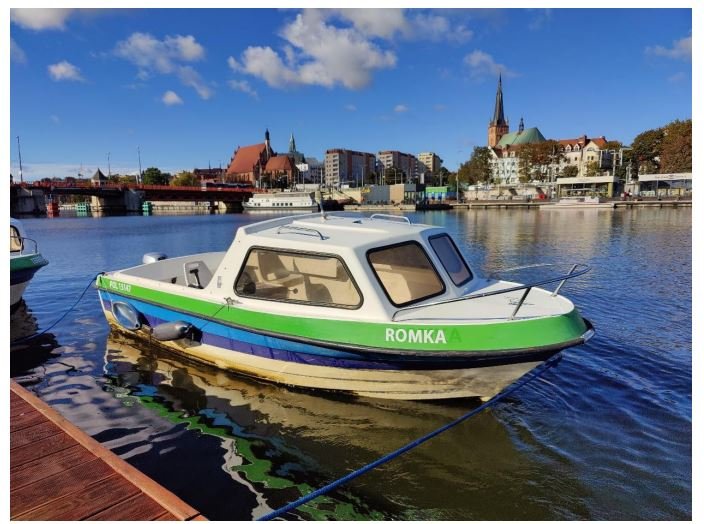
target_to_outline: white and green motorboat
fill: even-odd
[[[38,252],[37,243],[33,239],[27,238],[22,224],[18,219],[10,218],[10,285],[11,311],[15,310],[19,305],[25,290],[36,272],[49,262]]]
[[[428,399],[462,397],[490,397],[540,363],[563,349],[586,342],[594,334],[591,324],[581,316],[571,301],[559,294],[563,283],[588,271],[588,266],[575,264],[569,273],[539,282],[524,284],[481,277],[467,262],[444,228],[412,223],[402,216],[321,213],[259,222],[239,229],[229,250],[169,259],[160,254],[146,254],[143,265],[98,276],[97,285],[105,317],[114,327],[198,361],[286,385],[346,392],[363,396],[402,399]],[[555,283],[554,292],[537,286]]]

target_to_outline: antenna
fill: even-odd
[[[20,183],[23,183],[22,159],[21,157],[20,138],[21,137],[17,136],[18,149],[19,161],[20,181]]]

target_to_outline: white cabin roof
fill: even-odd
[[[314,246],[356,248],[377,244],[383,241],[393,244],[415,239],[419,240],[422,233],[432,230],[440,233],[445,231],[443,228],[421,224],[413,224],[405,221],[403,216],[377,215],[366,217],[358,213],[318,213],[307,215],[291,216],[256,223],[239,229],[238,238],[253,236],[275,240],[289,245],[294,244],[306,245],[308,250]]]

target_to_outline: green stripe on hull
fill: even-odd
[[[517,320],[483,324],[449,325],[436,324],[378,323],[320,319],[292,315],[288,316],[252,311],[235,306],[223,307],[219,304],[121,282],[105,276],[99,276],[97,282],[98,287],[112,292],[158,304],[170,309],[176,309],[228,323],[247,329],[264,330],[281,335],[308,339],[311,343],[324,342],[391,350],[465,352],[536,348],[561,344],[576,340],[587,331],[587,326],[575,308],[569,314],[526,320]],[[394,334],[389,336],[388,330],[393,330]]]
[[[32,255],[12,256],[10,258],[10,270],[11,272],[19,270],[38,268],[42,267],[48,264],[48,261],[40,254],[30,254]]]

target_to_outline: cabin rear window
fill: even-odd
[[[327,255],[281,251],[254,247],[249,253],[243,269],[235,282],[234,290],[239,296],[269,300],[301,303],[313,305],[354,309],[359,307],[362,302],[361,296],[347,269],[340,259]]]
[[[443,266],[450,276],[453,282],[457,286],[461,286],[473,278],[471,272],[456,246],[450,237],[446,235],[439,235],[429,238],[431,246],[435,252]]]
[[[22,241],[18,229],[13,226],[10,226],[10,252],[21,252],[22,248]]]
[[[405,306],[441,294],[445,291],[445,287],[434,266],[421,246],[415,241],[369,251],[367,256],[376,276],[392,303],[397,306]]]

